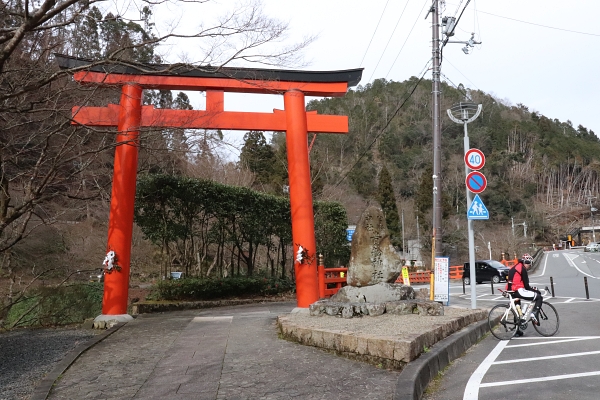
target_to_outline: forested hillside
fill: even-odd
[[[486,255],[489,241],[496,259],[503,250],[512,256],[525,243],[551,244],[573,227],[589,222],[591,200],[599,191],[600,143],[595,133],[580,125],[576,127],[569,121],[560,121],[531,110],[524,104],[515,105],[482,92],[452,87],[444,83],[442,95],[442,150],[444,218],[444,238],[447,253],[454,256],[458,263],[466,254],[466,206],[463,137],[463,126],[452,122],[444,112],[453,105],[466,99],[483,106],[482,115],[468,126],[471,147],[481,149],[486,156],[486,164],[482,171],[488,179],[488,186],[481,196],[491,215],[490,221],[477,221],[476,228],[482,257]],[[350,91],[345,97],[312,101],[307,108],[323,113],[349,115],[350,133],[346,135],[318,135],[310,152],[314,191],[317,196],[342,202],[348,210],[350,223],[355,223],[367,203],[377,201],[379,176],[384,167],[389,170],[396,199],[405,219],[405,238],[421,239],[424,247],[428,247],[431,223],[432,185],[431,82],[413,77],[403,82],[378,80]],[[275,155],[284,150],[284,134],[276,133],[273,139],[273,157],[285,163],[285,157]],[[281,176],[274,171],[255,170],[264,182],[267,175]]]

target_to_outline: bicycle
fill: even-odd
[[[506,291],[499,289],[503,297],[508,297],[509,304],[498,304],[491,309],[488,315],[488,323],[490,330],[495,337],[501,340],[509,340],[516,335],[519,330],[524,331],[531,320],[530,311],[533,306],[533,302],[528,303],[526,314],[530,315],[524,320],[523,312],[521,308],[516,302],[517,300],[524,301],[523,299],[513,298],[514,291]],[[543,301],[538,314],[538,324],[532,323],[533,327],[540,335],[548,337],[553,335],[558,331],[560,323],[558,314],[554,306],[546,301]]]

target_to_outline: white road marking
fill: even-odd
[[[515,345],[507,346],[505,347],[508,348],[527,347],[539,345],[545,345],[562,343],[579,341],[593,339],[600,339],[597,337],[586,337],[582,338],[570,338],[559,340],[553,340],[554,338],[549,339],[548,341],[545,341],[541,343],[531,343]],[[547,339],[549,338],[544,338]]]
[[[576,357],[590,355],[600,354],[600,351],[590,351],[592,352],[587,352],[575,353],[565,354],[550,356],[546,356],[536,357],[530,358],[516,359],[501,361],[497,361],[493,363],[494,365],[503,364],[512,364],[522,362],[536,361],[553,359],[562,358]]]
[[[513,341],[518,340],[516,341],[533,340],[544,340],[561,339],[559,340],[566,339],[581,339],[583,340],[588,339],[592,340],[596,339],[600,339],[600,336],[555,336],[551,337],[515,337],[511,340]]]
[[[548,253],[544,254],[545,258],[544,263],[544,267],[540,276],[543,276],[545,273],[547,267],[548,257]],[[558,255],[557,254],[553,254],[553,257],[558,257]]]
[[[507,364],[512,364],[520,362],[524,362],[583,356],[600,354],[600,351],[583,352],[530,358],[516,359],[501,361],[495,361],[504,349],[536,345],[541,345],[574,341],[585,340],[600,339],[600,336],[569,336],[565,337],[554,337],[549,339],[544,337],[518,338],[514,338],[510,341],[500,341],[470,377],[465,389],[463,400],[478,400],[479,392],[479,388],[484,388],[527,383],[550,381],[595,376],[600,375],[600,371],[594,371],[579,373],[550,376],[535,378],[512,380],[485,383],[481,383],[485,375],[492,365]],[[523,345],[508,345],[515,340],[527,341],[534,340],[539,340],[544,342],[521,344]]]
[[[573,260],[578,257],[580,257],[578,255],[572,258],[568,257],[571,255],[566,253],[564,254],[563,254],[568,263],[574,268],[578,270],[581,273],[591,278],[596,279],[600,279],[600,277],[596,277],[585,272],[578,268],[576,264],[575,264]]]
[[[591,371],[591,372],[572,374],[560,375],[550,376],[538,378],[525,379],[506,381],[486,383],[479,386],[483,388],[490,387],[501,386],[519,384],[537,382],[550,381],[559,380],[600,375],[600,371]]]
[[[233,316],[215,316],[211,317],[194,317],[192,321],[195,322],[217,321],[231,321],[233,318]]]
[[[475,371],[471,376],[466,386],[463,398],[463,400],[478,400],[479,387],[482,387],[481,382],[485,374],[505,347],[508,345],[509,341],[500,341],[492,351],[486,358],[478,367]]]
[[[589,300],[584,298],[568,297],[561,297],[557,296],[553,298],[549,295],[546,295],[542,298],[547,301],[552,299],[551,304],[555,305],[558,304],[564,304],[571,303],[569,304],[582,303],[589,303],[596,302],[600,301],[600,298],[590,298]],[[483,301],[497,302],[506,301],[506,299],[495,295],[487,294],[479,295],[478,294],[477,298]],[[470,298],[470,295],[466,294],[458,294],[458,297],[465,299]],[[493,297],[484,298],[487,296],[495,296]],[[542,290],[542,294],[546,291]],[[452,295],[456,296],[457,294],[455,293]]]

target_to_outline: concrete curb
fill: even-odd
[[[55,382],[84,352],[114,333],[127,323],[117,323],[116,325],[86,342],[78,346],[65,356],[50,373],[49,372],[35,389],[30,400],[45,400],[50,393]]]
[[[479,341],[489,329],[487,319],[475,323],[451,335],[432,346],[429,352],[421,355],[418,359],[412,361],[403,369],[397,382],[393,400],[420,400],[427,386],[437,375],[442,370],[451,362],[459,357],[468,349]]]

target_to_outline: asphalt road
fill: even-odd
[[[600,253],[585,253],[581,250],[547,252],[536,271],[529,276],[533,286],[540,288],[545,298],[557,308],[560,319],[560,328],[555,336],[548,338],[542,337],[529,325],[524,336],[507,341],[499,341],[490,334],[449,366],[442,377],[432,384],[423,399],[430,400],[471,400],[522,399],[535,400],[560,399],[595,400],[600,398],[600,288]],[[477,284],[477,308],[490,308],[497,303],[506,302],[505,298],[491,292],[491,284]],[[451,303],[466,305],[471,303],[470,286],[466,287],[466,294],[462,295],[462,285],[451,286]],[[587,300],[583,277],[587,277],[590,300]],[[550,276],[554,282],[555,297],[551,297]]]

